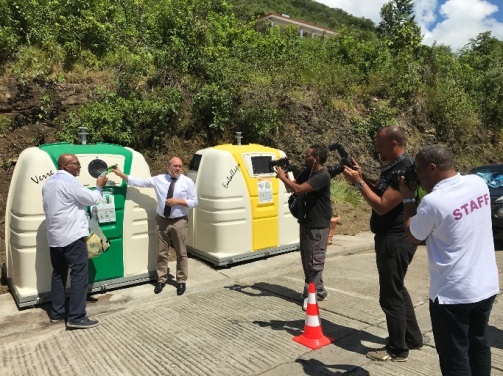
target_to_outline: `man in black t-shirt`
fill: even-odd
[[[405,152],[406,142],[404,132],[396,126],[390,126],[382,129],[377,133],[376,142],[376,148],[381,158],[386,164],[382,167],[379,179],[374,185],[364,178],[360,166],[354,161],[355,170],[345,166],[344,175],[348,182],[352,184],[359,190],[366,201],[372,208],[370,223],[371,230],[375,235],[375,249],[380,288],[379,303],[385,314],[387,323],[389,338],[385,348],[368,352],[367,357],[373,360],[390,361],[403,361],[407,360],[409,349],[417,349],[422,347],[423,343],[422,335],[417,322],[410,296],[404,284],[404,280],[408,267],[415,253],[417,246],[411,243],[405,232],[404,225],[404,207],[399,189],[399,179],[392,179],[393,171],[404,170],[412,164],[412,160]]]
[[[328,156],[328,149],[322,145],[315,144],[308,148],[305,155],[305,168],[300,174],[295,181],[291,181],[280,166],[277,170],[277,177],[283,181],[287,190],[298,195],[297,204],[299,208],[298,222],[300,226],[300,251],[305,279],[305,284],[303,294],[303,310],[307,308],[308,287],[310,282],[315,284],[318,298],[321,301],[326,299],[328,295],[323,283],[322,273],[324,268],[330,223],[332,215],[330,195],[330,175],[324,165]]]

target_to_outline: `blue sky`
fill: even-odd
[[[470,39],[475,37],[482,32],[491,31],[493,36],[503,41],[503,0],[414,0],[415,20],[421,28],[424,44],[431,45],[435,42],[439,45],[449,45],[455,52],[466,45]],[[333,8],[339,8],[354,16],[368,18],[378,24],[380,20],[380,8],[390,0],[314,0]]]

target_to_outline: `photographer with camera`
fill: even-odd
[[[303,292],[303,310],[307,310],[308,285],[313,282],[316,286],[318,301],[326,300],[328,294],[324,287],[322,275],[324,267],[330,222],[332,215],[330,196],[330,182],[331,178],[324,164],[328,156],[328,151],[324,145],[315,144],[308,148],[305,155],[305,168],[295,180],[291,181],[282,166],[277,166],[277,176],[284,184],[287,190],[299,196],[296,201],[299,211],[298,222],[300,226],[300,251],[305,280],[305,284]]]
[[[423,344],[423,338],[417,322],[410,296],[404,284],[404,280],[408,267],[418,246],[410,242],[404,230],[404,206],[399,188],[399,180],[394,172],[406,170],[412,164],[412,160],[405,152],[406,140],[403,130],[395,126],[389,126],[379,130],[376,137],[376,148],[382,161],[387,162],[381,169],[379,180],[374,185],[364,178],[360,167],[353,159],[353,168],[344,165],[344,175],[347,181],[360,191],[365,200],[372,208],[370,223],[371,230],[374,234],[376,258],[380,286],[379,303],[385,314],[389,336],[387,345],[382,349],[368,352],[367,357],[373,360],[386,361],[406,361],[410,349],[420,349]]]
[[[491,372],[491,353],[488,323],[490,314],[495,298],[499,292],[498,269],[496,262],[492,231],[490,194],[486,183],[476,175],[461,176],[454,168],[454,156],[445,147],[438,145],[431,145],[420,151],[415,158],[416,171],[422,186],[428,193],[421,201],[417,209],[413,200],[414,192],[406,183],[405,179],[401,178],[400,189],[405,205],[405,230],[411,241],[416,244],[426,240],[430,274],[429,306],[433,332],[442,375],[467,375],[488,376]]]

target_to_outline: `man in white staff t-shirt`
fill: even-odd
[[[490,195],[487,185],[480,177],[473,175],[462,176],[454,169],[454,158],[451,152],[441,145],[433,145],[425,148],[416,155],[415,162],[416,172],[422,188],[427,192],[416,209],[415,197],[402,176],[400,188],[403,198],[406,231],[411,241],[417,244],[426,240],[429,263],[430,279],[430,315],[435,343],[440,362],[440,367],[443,375],[461,375],[489,376],[491,371],[491,353],[489,341],[488,325],[489,317],[495,297],[499,291],[499,284],[492,229]]]

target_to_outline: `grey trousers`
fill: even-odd
[[[308,296],[309,283],[314,283],[316,288],[317,294],[320,299],[327,295],[327,291],[325,290],[322,275],[324,267],[326,255],[326,251],[328,240],[329,227],[323,228],[312,228],[300,225],[300,251],[305,280],[305,284],[303,294],[304,298]]]
[[[188,229],[188,219],[186,216],[173,219],[167,219],[160,216],[156,216],[159,251],[157,261],[157,282],[166,283],[168,279],[168,254],[170,241],[176,253],[177,260],[176,267],[176,280],[179,282],[186,282],[188,275],[188,259],[186,245],[186,240]]]

